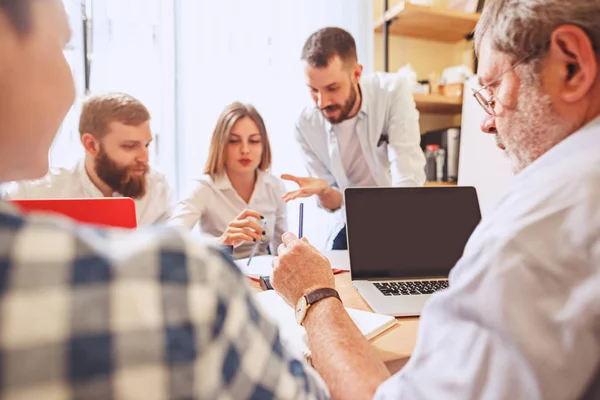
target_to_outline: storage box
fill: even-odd
[[[464,84],[462,83],[455,83],[451,84],[439,85],[440,94],[444,96],[453,97],[462,97],[463,93]]]
[[[479,2],[478,0],[448,0],[447,8],[461,11],[470,13],[474,13],[477,11],[477,7]]]

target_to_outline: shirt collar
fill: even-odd
[[[232,185],[226,172],[222,174],[222,175],[213,179],[213,184],[217,189],[222,191],[229,189],[234,190]],[[263,181],[264,174],[265,172],[261,170],[257,169],[257,176],[256,185]]]
[[[93,197],[105,197],[102,193],[97,187],[91,180],[85,168],[85,164],[83,160],[82,160],[76,164],[76,172],[79,176],[80,183],[86,196]],[[122,197],[122,195],[117,192],[113,192],[111,197]]]
[[[362,90],[362,88],[359,83],[359,92],[361,96],[361,106],[358,114],[360,117],[369,115],[368,114],[369,94],[367,91]]]
[[[86,196],[93,197],[103,197],[103,195],[99,189],[95,185],[91,180],[85,168],[84,160],[80,160],[75,167],[76,173],[78,174],[80,183],[84,192]]]

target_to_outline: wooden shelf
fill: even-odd
[[[457,186],[457,183],[455,182],[445,182],[441,181],[435,182],[427,181],[429,182],[425,182],[424,186],[432,187],[439,186]]]
[[[409,3],[405,1],[402,1],[390,9],[379,19],[375,23],[375,32],[381,32],[385,21],[393,21],[389,27],[389,34],[454,43],[464,39],[473,31],[480,16],[480,13],[470,13],[438,7],[434,7],[414,4]]]
[[[417,93],[413,94],[417,109],[422,113],[451,114],[460,114],[462,111],[462,97],[453,97],[436,94],[420,94]]]

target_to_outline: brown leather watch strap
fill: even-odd
[[[306,303],[310,306],[323,299],[330,297],[336,297],[341,301],[339,294],[336,289],[330,288],[321,288],[313,291],[305,295]]]

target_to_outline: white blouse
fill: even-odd
[[[260,243],[254,255],[275,254],[281,242],[281,236],[287,229],[287,207],[281,196],[285,193],[285,186],[281,180],[268,172],[259,171],[255,185],[254,191],[248,203],[243,200],[235,190],[226,174],[213,181],[211,177],[207,175],[195,180],[190,194],[176,205],[168,224],[174,226],[186,227],[191,230],[199,223],[201,232],[216,237],[221,236],[231,222],[245,209],[250,209],[256,211],[266,218],[266,243]],[[254,243],[245,243],[233,250],[233,258],[244,258],[250,255]]]

